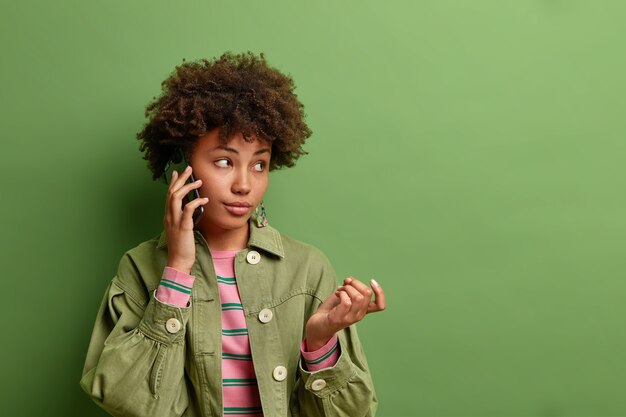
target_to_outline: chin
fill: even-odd
[[[234,218],[228,214],[225,216],[210,222],[216,226],[224,230],[232,230],[241,228],[248,225],[249,220],[250,216]]]
[[[248,225],[249,219],[249,217],[245,217],[247,218],[235,219],[227,223],[231,226],[232,229],[240,228]]]

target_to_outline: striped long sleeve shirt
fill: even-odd
[[[254,370],[243,308],[239,295],[234,270],[234,260],[238,250],[230,251],[211,251],[219,288],[222,311],[222,378],[224,409],[224,416],[263,416],[256,377]],[[188,306],[195,277],[166,266],[156,294],[158,301],[182,307]],[[301,353],[304,365],[308,371],[314,371],[334,366],[340,353],[337,335],[330,339],[326,345],[315,351],[307,351],[306,340],[301,342]]]

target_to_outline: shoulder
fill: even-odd
[[[306,259],[312,262],[330,264],[329,258],[327,256],[320,248],[309,243],[294,238],[289,235],[279,232],[284,249],[286,259],[291,257],[299,259]]]
[[[280,258],[282,263],[292,263],[299,264],[305,262],[323,264],[329,263],[325,254],[317,247],[294,238],[282,232],[270,225],[260,228],[253,226],[251,221],[250,230],[249,246],[259,248]]]
[[[157,287],[161,277],[163,269],[167,263],[167,249],[158,247],[160,234],[150,239],[140,243],[125,252],[120,259],[114,282],[125,291],[131,293],[137,298],[148,300],[150,292]]]
[[[132,261],[135,266],[139,268],[144,268],[145,265],[152,264],[159,261],[163,256],[163,254],[167,254],[167,247],[159,248],[159,240],[163,234],[158,235],[138,244],[124,253],[124,257]]]
[[[337,285],[336,280],[336,274],[327,255],[319,248],[314,245],[302,241],[285,234],[281,233],[281,239],[283,243],[285,256],[284,260],[292,277],[299,277],[305,280],[305,286],[314,290],[315,295],[321,302],[334,291]],[[296,278],[291,278],[296,282]]]
[[[329,258],[321,249],[314,245],[294,238],[289,235],[279,232],[284,249],[284,261],[289,264],[294,268],[301,269],[306,269],[308,273],[311,277],[318,277],[330,276],[334,278],[335,273]]]

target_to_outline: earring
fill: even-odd
[[[267,215],[265,207],[262,201],[260,204],[260,209],[259,211],[259,206],[256,207],[255,212],[256,217],[257,225],[258,228],[264,227],[268,225],[267,219]]]

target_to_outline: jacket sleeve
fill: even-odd
[[[294,414],[304,417],[356,417],[375,416],[378,403],[367,361],[354,324],[337,333],[339,342],[340,355],[334,366],[316,371],[307,371],[301,360],[298,367],[299,377],[294,392],[299,412]],[[335,273],[327,258],[323,254],[323,260],[318,295],[315,306],[314,312],[324,300],[334,292],[337,286]]]
[[[122,258],[117,274],[108,286],[98,312],[87,354],[80,386],[95,402],[114,417],[140,417],[181,416],[187,408],[189,401],[184,369],[185,357],[185,329],[191,307],[179,307],[158,301],[155,297],[156,290],[147,295],[139,273],[128,253]]]

